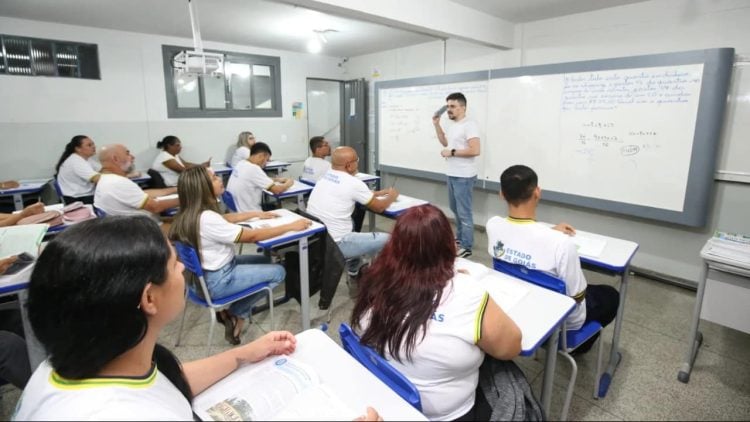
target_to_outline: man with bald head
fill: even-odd
[[[176,193],[176,188],[142,190],[138,185],[125,176],[133,170],[134,158],[128,149],[122,144],[113,144],[100,148],[99,159],[102,167],[100,172],[101,176],[96,186],[94,197],[94,205],[109,215],[135,215],[144,214],[155,218],[160,213],[170,208],[178,207],[179,203],[178,199],[159,200],[155,197]]]
[[[356,203],[362,204],[374,212],[381,213],[397,199],[398,191],[393,188],[379,191],[370,191],[366,184],[357,178],[359,157],[352,147],[337,147],[332,154],[332,167],[315,185],[308,202],[307,212],[321,220],[347,260],[348,275],[354,279],[358,276],[360,265],[360,257],[364,255],[373,255],[380,251],[390,236],[386,233],[361,233],[353,232],[351,215]]]

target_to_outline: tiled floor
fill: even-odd
[[[677,373],[684,358],[695,293],[684,289],[634,276],[630,280],[621,340],[622,360],[606,398],[597,400],[592,398],[595,351],[577,358],[579,369],[575,391],[569,414],[570,420],[745,420],[750,418],[750,336],[709,322],[700,322],[704,340],[689,385],[677,382]],[[173,348],[179,320],[169,326],[161,336],[161,343],[170,346],[184,362],[205,356],[209,317],[204,309],[189,304],[182,346]],[[337,326],[348,319],[352,308],[346,284],[341,281],[332,305],[332,317],[327,333],[338,343]],[[276,328],[300,332],[299,305],[293,300],[275,309]],[[550,419],[558,419],[569,372],[568,363],[562,359],[558,359]],[[515,360],[523,369],[537,394],[541,387],[544,356],[542,351],[537,358],[519,358]],[[0,419],[8,419],[20,392],[11,386],[0,387],[2,397]],[[255,317],[255,321],[244,334],[243,341],[248,341],[270,330],[270,321],[266,312]],[[477,232],[473,260],[489,265],[485,233]],[[327,311],[317,310],[317,295],[311,299],[312,327],[319,327],[327,320]],[[217,325],[214,335],[214,353],[229,348],[223,337],[223,326]],[[603,275],[586,272],[589,283],[617,285],[618,280]],[[605,359],[607,359],[612,331],[611,325],[604,333]],[[393,223],[389,220],[378,218],[377,226],[386,231]]]

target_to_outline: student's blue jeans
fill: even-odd
[[[361,256],[366,255],[372,256],[378,253],[388,241],[389,237],[388,233],[375,232],[361,233],[351,232],[342,237],[337,243],[337,245],[347,261],[347,271],[353,275],[357,273],[360,266]]]
[[[269,282],[272,289],[283,281],[285,277],[285,269],[279,264],[270,264],[270,258],[260,255],[239,255],[223,267],[215,271],[204,271],[204,277],[211,297],[225,297],[246,289],[263,282]],[[229,312],[234,315],[243,318],[247,317],[255,303],[267,296],[266,291],[260,291],[248,297],[233,303],[229,306]]]
[[[457,232],[457,238],[462,248],[471,250],[473,246],[473,229],[472,199],[473,187],[477,177],[458,177],[448,176],[447,182],[450,207],[455,216]]]

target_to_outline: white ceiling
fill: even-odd
[[[302,52],[306,51],[306,43],[313,35],[313,30],[335,29],[339,32],[326,33],[327,42],[322,53],[330,56],[349,57],[427,42],[437,39],[428,35],[343,17],[329,15],[283,3],[265,0],[196,0],[202,40]],[[153,34],[192,38],[187,0],[0,0],[0,16]],[[643,1],[639,0],[450,0],[511,22],[525,22]]]

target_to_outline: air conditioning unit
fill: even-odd
[[[222,74],[224,70],[223,64],[224,58],[223,54],[194,51],[189,51],[185,50],[179,52],[173,59],[173,65],[174,69],[181,73],[204,74]]]

